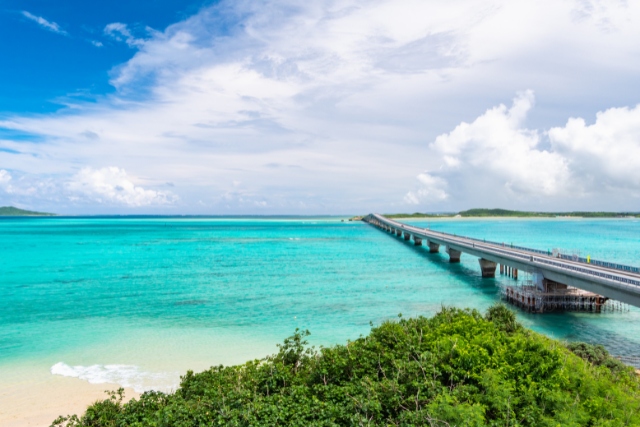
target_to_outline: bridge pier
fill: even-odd
[[[408,232],[404,232],[404,239],[405,241],[409,241],[411,237],[411,236]]]
[[[435,253],[439,252],[439,244],[432,242],[429,240],[427,240],[427,244],[429,248],[429,252],[431,253]]]
[[[497,263],[481,258],[478,260],[481,268],[482,276],[484,278],[494,278],[495,276],[496,269]]]
[[[612,263],[598,262],[580,259],[575,260],[558,257],[548,251],[529,250],[525,248],[515,248],[510,245],[486,242],[475,239],[435,232],[427,228],[420,228],[398,222],[376,214],[367,215],[363,220],[398,236],[408,232],[412,235],[415,243],[427,240],[430,252],[438,252],[440,246],[455,245],[458,250],[446,248],[451,262],[460,262],[461,251],[479,258],[484,275],[491,274],[491,269],[487,270],[483,260],[492,260],[501,264],[500,271],[504,278],[510,277],[516,286],[518,278],[518,270],[527,272],[536,271],[543,278],[534,281],[536,286],[526,287],[531,295],[527,295],[524,301],[520,297],[524,296],[520,287],[512,286],[503,288],[503,296],[508,297],[510,301],[526,302],[533,311],[539,312],[562,308],[568,303],[573,304],[582,309],[587,298],[600,298],[592,303],[595,312],[609,308],[602,305],[609,298],[640,307],[640,269],[636,267],[624,266]],[[559,283],[568,288],[581,290],[575,301],[565,301],[566,288],[558,289]],[[543,295],[543,301],[539,300],[538,296],[549,293],[548,283],[553,283],[556,291],[562,293],[557,295]],[[536,293],[536,300],[533,299],[531,292]]]
[[[446,251],[449,255],[450,259],[450,263],[458,263],[460,262],[461,252],[457,250],[450,248],[447,244],[446,249]]]
[[[418,237],[415,235],[413,235],[413,238],[415,246],[421,246],[422,244],[422,239]]]

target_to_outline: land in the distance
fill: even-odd
[[[21,209],[10,206],[6,206],[4,207],[0,207],[0,216],[55,216],[56,214],[31,211]]]
[[[418,213],[408,214],[404,213],[396,214],[385,214],[384,216],[388,218],[432,218],[463,217],[524,217],[541,218],[564,217],[599,218],[617,218],[632,217],[636,218],[640,216],[637,212],[585,212],[581,211],[571,212],[543,212],[521,211],[501,209],[469,209],[469,210],[453,213],[432,214],[424,213]]]

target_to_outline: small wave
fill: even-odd
[[[140,393],[151,390],[167,392],[171,392],[177,388],[179,384],[179,373],[175,372],[151,372],[145,371],[134,365],[124,365],[120,364],[108,365],[74,366],[70,366],[60,361],[51,367],[51,374],[78,378],[87,381],[92,384],[112,383],[125,387],[133,388],[136,392]]]
[[[289,240],[302,240],[299,238],[289,238]]]

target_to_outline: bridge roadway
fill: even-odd
[[[400,236],[409,241],[412,237],[416,245],[422,245],[422,241],[426,240],[431,252],[439,252],[439,246],[445,246],[451,262],[459,262],[462,253],[478,256],[483,277],[494,277],[496,265],[501,264],[521,271],[525,271],[533,274],[535,284],[541,286],[542,278],[591,292],[635,306],[640,308],[640,274],[632,272],[563,259],[530,250],[516,249],[504,244],[487,243],[478,239],[447,234],[398,222],[378,214],[370,214],[362,219],[367,223]]]

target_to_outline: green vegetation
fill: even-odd
[[[600,218],[635,217],[640,217],[639,213],[611,212],[538,212],[520,211],[501,209],[471,209],[459,212],[458,214],[428,214],[424,213],[402,214],[385,214],[384,216],[391,219],[398,218],[435,218],[452,217],[459,215],[462,217],[532,217],[549,218],[561,216],[566,217]]]
[[[455,214],[434,214],[418,213],[414,213],[412,214],[385,214],[384,216],[391,219],[396,218],[435,218],[450,217],[454,215]]]
[[[470,210],[458,212],[463,217],[555,217],[559,216],[576,217],[599,218],[607,218],[631,216],[636,217],[640,216],[636,213],[597,212],[539,212],[517,211],[501,209],[470,209]]]
[[[458,213],[463,217],[554,217],[560,214],[550,213],[542,213],[521,211],[517,211],[501,209],[469,209],[471,210],[462,211]]]
[[[36,212],[32,211],[24,210],[9,206],[0,207],[0,216],[55,216],[55,214],[47,213]]]
[[[89,407],[83,416],[60,417],[53,425],[86,426],[312,426],[614,426],[640,425],[639,397],[640,383],[631,368],[600,363],[603,353],[595,347],[574,348],[575,354],[558,342],[526,329],[517,323],[513,312],[499,304],[490,308],[484,317],[478,311],[444,308],[433,317],[384,322],[367,336],[345,344],[317,350],[308,347],[305,338],[310,333],[298,330],[280,346],[277,355],[231,367],[218,366],[197,374],[189,371],[182,379],[180,388],[173,394],[146,392],[138,399],[123,403],[121,390]]]

